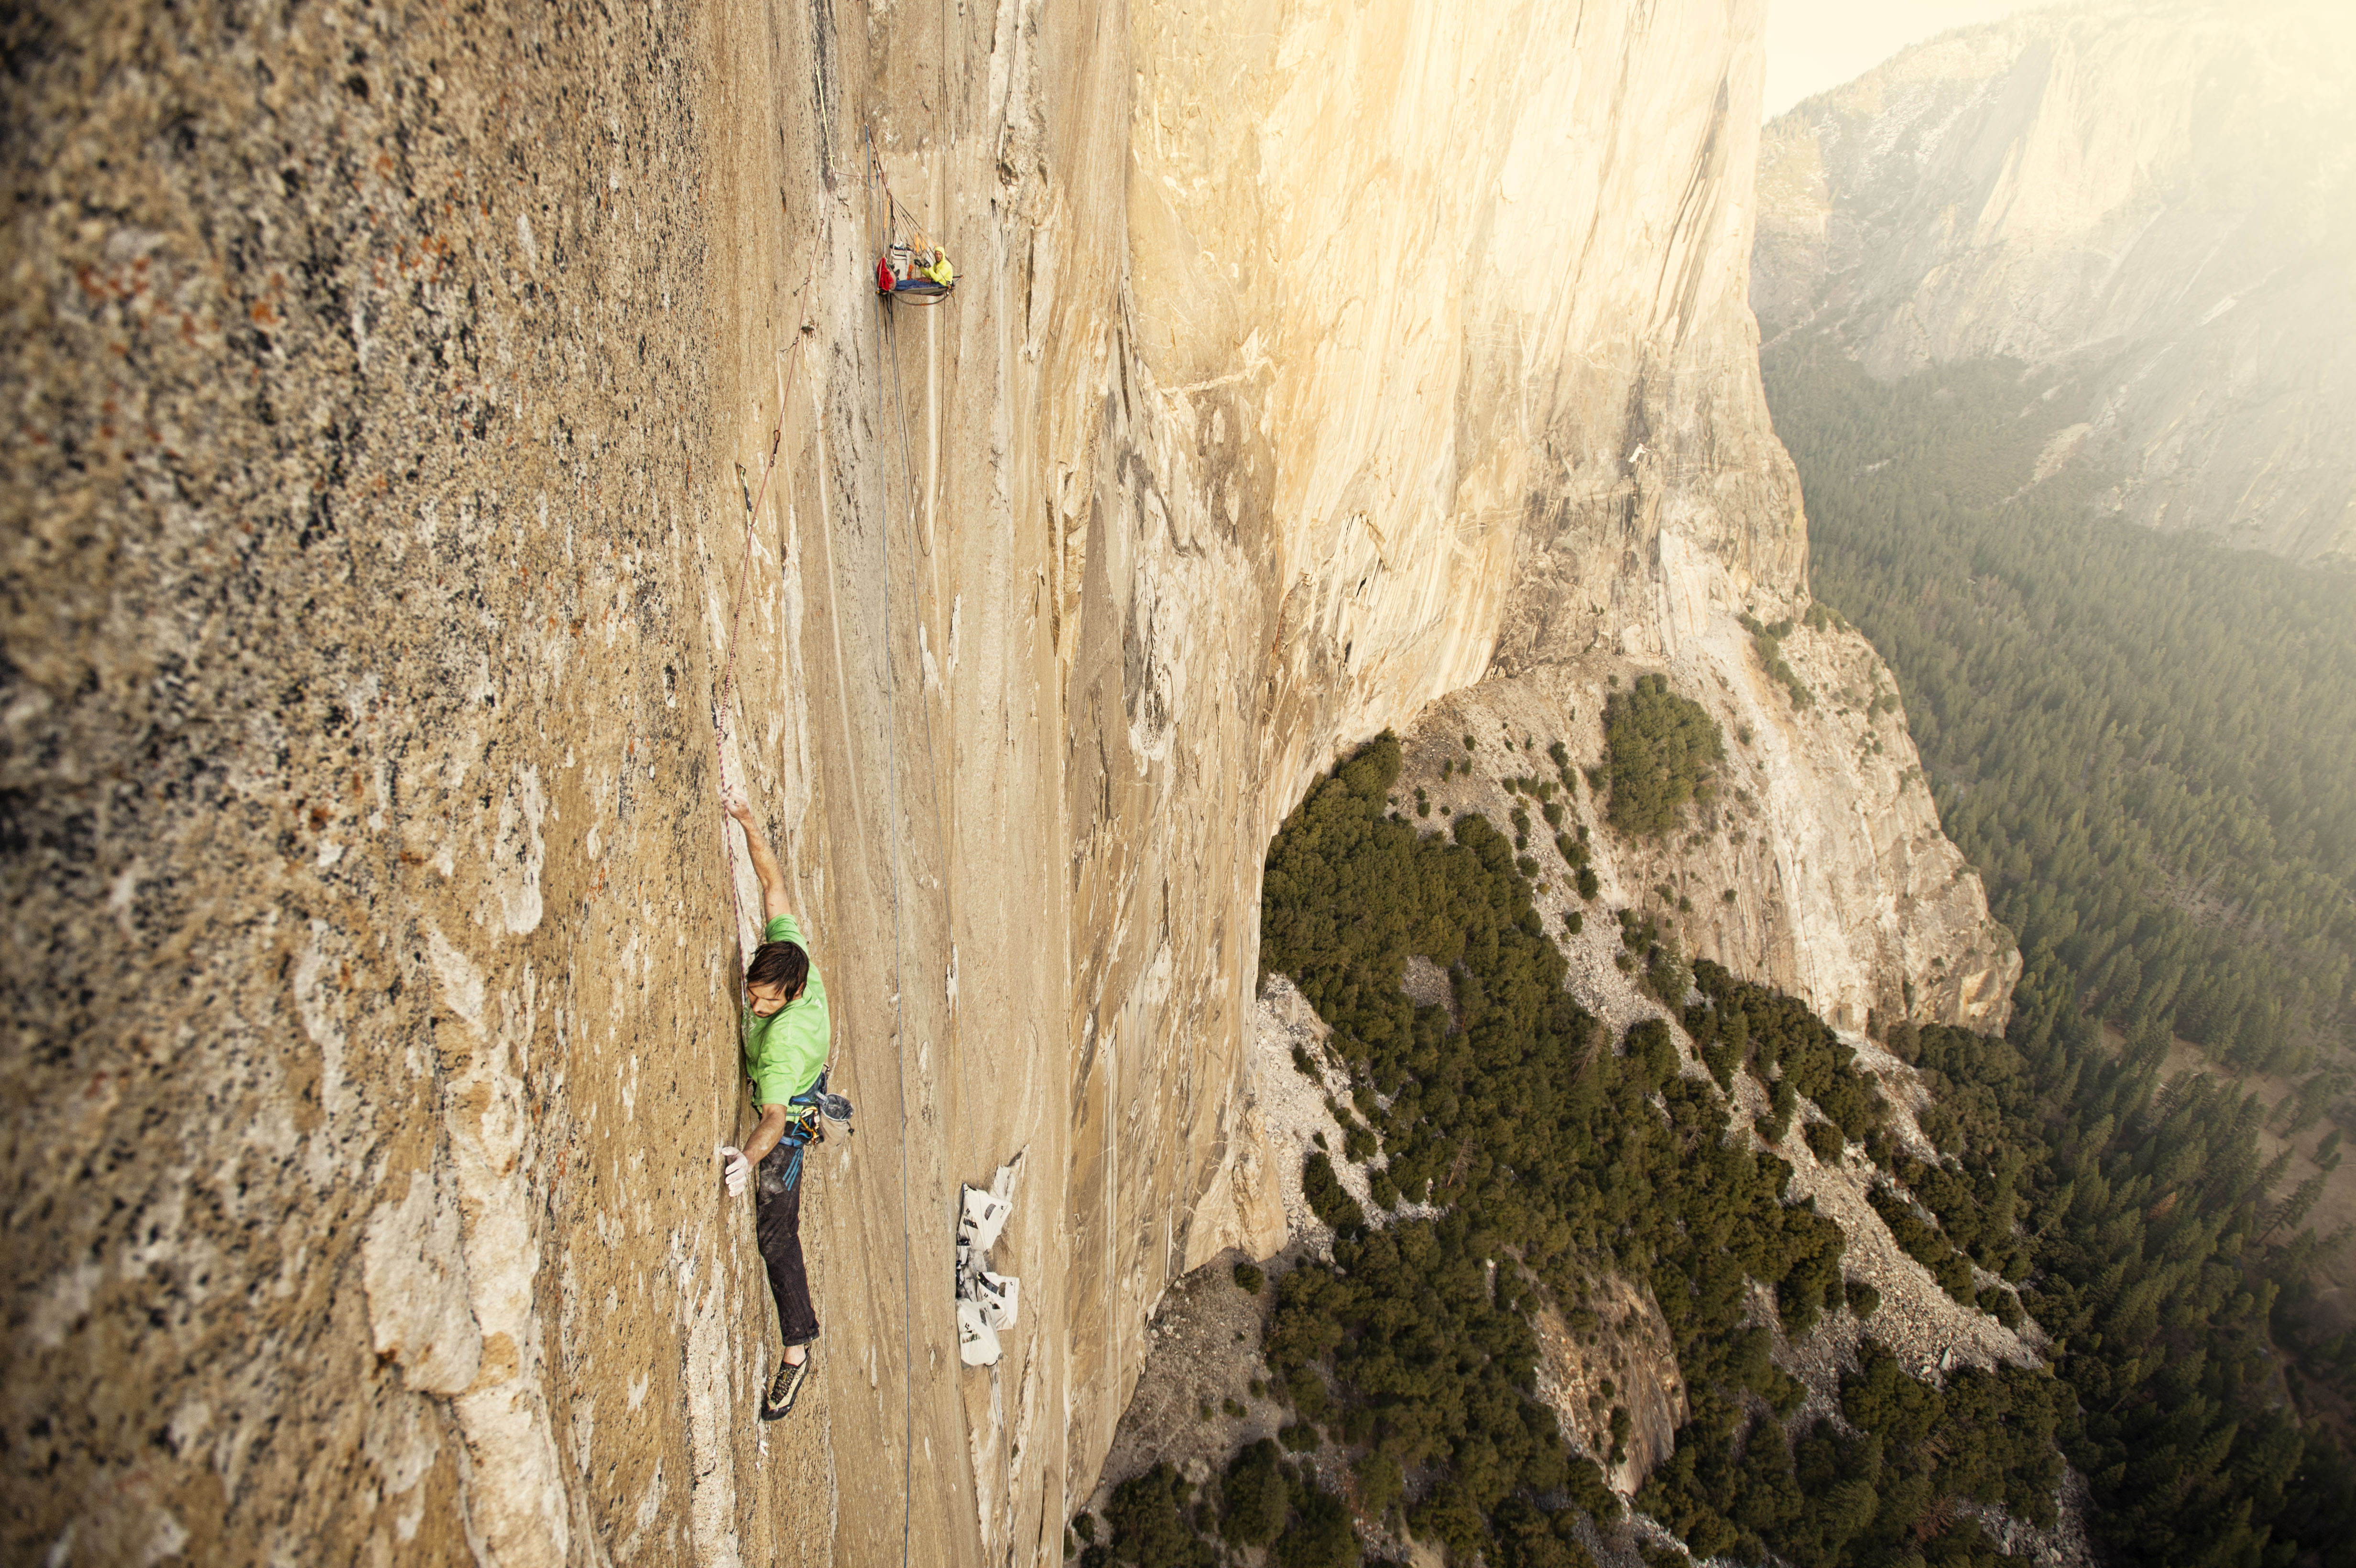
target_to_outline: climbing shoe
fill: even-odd
[[[806,1352],[804,1360],[798,1364],[780,1362],[771,1382],[760,1413],[764,1421],[774,1421],[783,1418],[793,1407],[811,1367],[812,1358]]]

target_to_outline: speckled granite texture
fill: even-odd
[[[711,444],[697,71],[703,24],[640,5],[122,5],[17,11],[5,29],[5,1073],[9,1375],[0,1391],[1,1557],[77,1563],[464,1560],[468,1529],[504,1563],[556,1559],[593,1532],[618,1545],[637,1521],[676,1537],[691,1478],[680,1357],[639,1342],[663,1317],[610,1310],[646,1277],[621,1257],[550,1246],[551,1233],[681,1227],[702,1210],[703,1164],[648,1174],[639,1200],[692,1182],[699,1197],[655,1218],[616,1209],[607,1176],[653,1123],[708,1148],[729,1106],[725,1069],[683,1081],[669,1047],[727,1033],[727,1014],[630,984],[633,946],[660,942],[683,898],[714,885],[712,828],[678,788],[709,773],[693,554]],[[628,1075],[638,1125],[616,1152],[563,1088],[585,1073]],[[548,844],[558,822],[598,825],[615,876],[573,865],[573,908],[553,910]],[[641,1430],[570,1498],[546,1472],[602,1419]],[[439,1273],[371,1325],[370,1296],[396,1293],[402,1215]],[[603,1360],[608,1392],[548,1370]],[[527,1493],[505,1517],[468,1489]]]

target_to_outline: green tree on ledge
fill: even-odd
[[[1605,729],[1609,760],[1609,823],[1622,833],[1659,837],[1674,827],[1678,808],[1692,800],[1708,801],[1711,794],[1711,767],[1724,759],[1721,729],[1702,706],[1670,690],[1665,676],[1655,674],[1639,677],[1631,692],[1612,694],[1606,704]]]

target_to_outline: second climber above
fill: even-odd
[[[957,274],[945,250],[936,245],[894,242],[876,260],[875,281],[879,294],[894,297],[908,297],[913,304],[934,304],[954,287]]]

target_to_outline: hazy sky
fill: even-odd
[[[2040,7],[2040,0],[1769,0],[1764,113],[1771,118],[1810,95],[1854,79],[1909,45],[1952,28]]]

